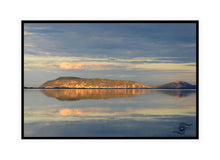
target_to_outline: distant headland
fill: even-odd
[[[90,78],[70,77],[60,77],[56,79],[48,81],[43,84],[39,87],[24,87],[24,89],[196,89],[196,85],[193,85],[189,83],[182,81],[176,81],[169,83],[157,86],[149,86],[138,83],[133,81],[125,80],[113,80],[109,79],[91,78]]]

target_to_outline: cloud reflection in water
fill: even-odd
[[[50,90],[36,91],[32,93],[32,98],[31,102],[36,106],[26,102],[24,110],[25,134],[27,136],[74,136],[72,137],[87,136],[146,136],[195,136],[196,118],[195,119],[196,105],[195,90],[142,90],[124,89],[114,90],[92,89],[65,89],[61,90]],[[193,124],[183,135],[175,134],[172,132],[175,126],[183,122]],[[29,91],[25,92],[25,96],[30,96]],[[40,102],[37,100],[45,98]]]

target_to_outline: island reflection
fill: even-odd
[[[195,136],[196,132],[196,103],[195,94],[196,90],[175,90],[141,89],[60,89],[49,89],[45,90],[29,90],[24,93],[25,98],[24,105],[24,133],[25,137],[38,137],[42,136],[51,137],[78,137],[83,136],[87,137],[98,136],[109,136],[113,137],[117,136],[132,137],[153,137],[151,136],[160,137],[162,136],[167,137],[187,137]],[[83,99],[80,101],[73,101],[64,100],[72,97],[74,100]],[[183,123],[190,124],[190,126],[182,126]],[[55,97],[64,99],[62,101],[54,99],[57,98]],[[49,96],[45,96],[46,92]],[[190,93],[188,94],[181,94],[183,93]],[[129,97],[127,98],[120,98],[122,97]]]
[[[157,92],[168,95],[173,97],[180,98],[188,96],[192,94],[196,93],[196,90],[180,90],[182,89],[176,90],[160,90],[140,89],[45,89],[47,90],[42,90],[42,91],[46,96],[55,98],[59,100],[66,101],[78,100],[85,99],[107,99],[114,98],[133,97],[139,95],[148,93]]]
[[[116,98],[131,97],[146,93],[151,92],[151,90],[135,89],[49,89],[41,91],[48,97],[53,97],[59,100],[64,100],[62,101],[71,100],[92,99],[103,99]]]
[[[192,94],[195,94],[196,92],[196,90],[194,89],[190,90],[192,89],[171,89],[165,90],[167,89],[161,89],[163,90],[158,90],[159,93],[160,91],[160,93],[175,97],[179,98],[186,97]]]

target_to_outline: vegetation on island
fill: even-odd
[[[148,86],[132,81],[126,80],[114,80],[106,79],[94,78],[92,79],[88,78],[70,77],[61,77],[54,80],[51,80],[46,82],[38,88],[100,88],[104,89],[113,88],[150,88],[152,87]]]

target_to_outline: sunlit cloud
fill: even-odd
[[[44,52],[42,56],[26,55],[24,61],[26,66],[31,67],[39,68],[52,69],[52,68],[56,71],[58,70],[56,69],[67,70],[88,70],[92,71],[105,70],[147,70],[176,71],[178,71],[195,72],[196,68],[195,63],[172,63],[172,59],[167,61],[166,57],[163,59],[158,58],[154,57],[149,58],[143,57],[138,57],[129,59],[115,58],[92,58],[86,57],[88,58],[78,57],[68,57],[50,56],[50,52]]]
[[[113,69],[113,66],[109,66],[111,65],[107,63],[106,64],[92,63],[80,63],[82,62],[74,63],[67,62],[63,62],[58,64],[60,69],[67,69],[65,70],[73,69],[88,70],[109,70]]]
[[[59,114],[64,116],[73,115],[71,114],[80,115],[82,114],[82,109],[72,109],[67,108],[59,110]]]
[[[62,69],[85,69],[85,67],[89,68],[88,67],[88,65],[86,66],[85,63],[75,63],[63,62],[59,64],[59,67]]]
[[[25,30],[24,35],[33,35],[35,33],[27,32]]]
[[[127,68],[129,69],[133,69],[137,68],[135,69],[151,70],[170,70],[177,71],[175,70],[182,71],[195,71],[196,68],[192,66],[188,66],[189,63],[185,64],[185,63],[180,64],[182,63],[177,64],[171,63],[151,63],[147,64],[149,63],[145,63],[143,64],[131,65]]]

